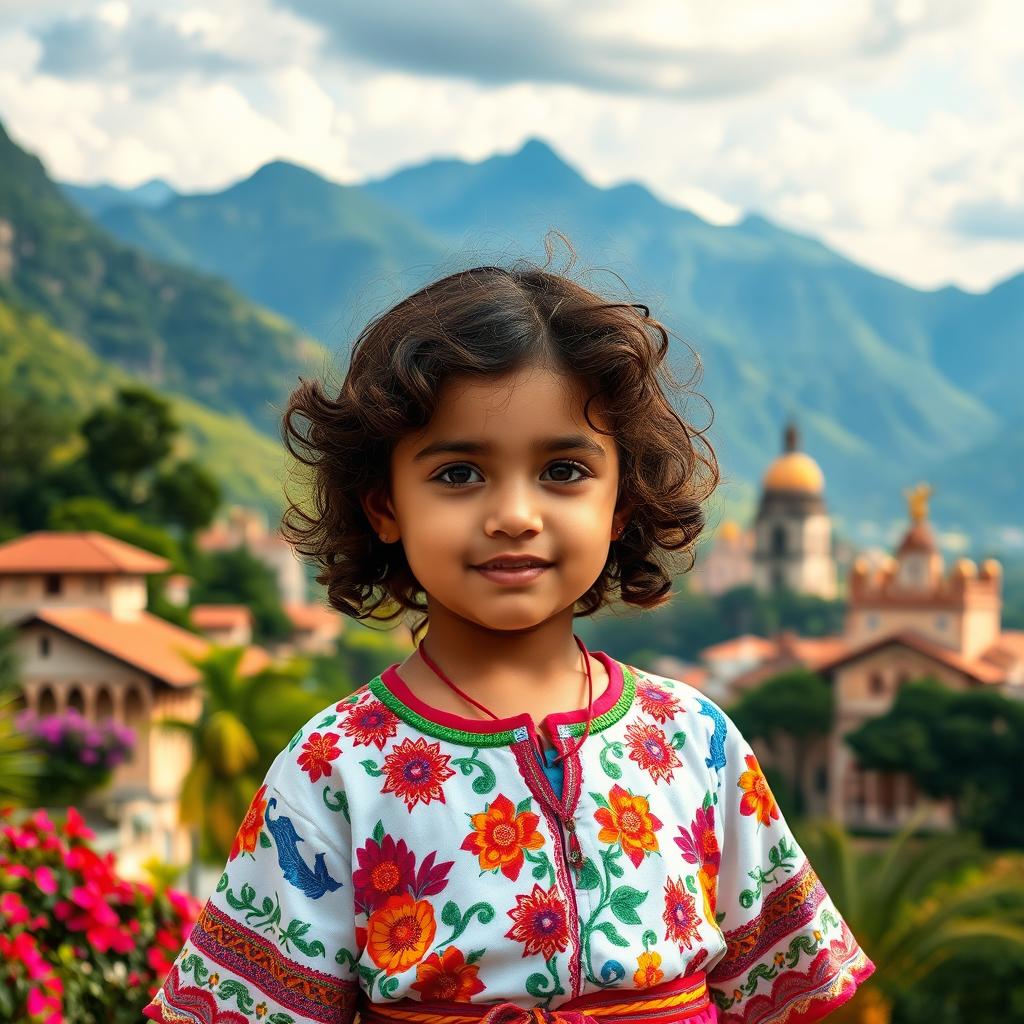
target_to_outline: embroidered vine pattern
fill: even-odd
[[[759,866],[747,874],[756,881],[756,886],[753,890],[745,889],[740,893],[739,902],[744,909],[749,909],[760,898],[764,883],[772,884],[776,881],[775,872],[781,869],[788,875],[794,871],[797,854],[795,848],[784,835],[779,843],[771,847],[768,852],[769,859],[771,866],[767,871]]]
[[[463,776],[469,776],[476,770],[480,770],[480,776],[473,781],[471,790],[480,795],[484,795],[492,791],[497,783],[494,771],[485,763],[478,758],[479,748],[475,748],[470,756],[453,759],[450,763],[457,767]]]
[[[194,953],[183,954],[180,969],[183,975],[192,974],[197,984],[211,989],[218,999],[228,1002],[233,1001],[238,1010],[248,1016],[256,1015],[257,1019],[262,1019],[260,1008],[266,1009],[266,1003],[257,1004],[245,984],[234,979],[225,979],[221,982],[217,973],[210,973],[201,957]],[[295,1018],[285,1012],[274,1012],[265,1017],[266,1024],[295,1024]]]

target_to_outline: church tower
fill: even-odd
[[[831,522],[824,503],[824,475],[815,460],[799,449],[799,438],[796,425],[791,421],[784,431],[784,452],[767,468],[762,481],[762,494],[755,522],[755,540],[753,582],[760,591],[768,593],[786,589],[832,599],[836,596],[836,568],[831,549]]]

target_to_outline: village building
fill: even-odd
[[[1024,632],[1001,628],[1001,566],[991,558],[980,564],[958,557],[947,573],[928,518],[929,487],[920,485],[907,493],[911,521],[894,554],[873,564],[866,559],[854,560],[843,632],[833,636],[806,639],[788,631],[771,638],[746,636],[708,647],[699,656],[708,673],[708,693],[727,707],[748,691],[773,676],[794,668],[808,668],[824,677],[834,692],[835,720],[832,733],[815,744],[808,754],[802,788],[808,799],[808,813],[830,817],[850,827],[890,831],[905,823],[921,802],[910,777],[862,770],[842,737],[889,710],[900,687],[913,678],[931,677],[958,691],[987,686],[1012,697],[1024,697]],[[766,766],[792,767],[794,752],[784,741],[773,746],[755,741],[754,748]],[[952,806],[938,801],[931,806],[929,823],[936,828],[952,826]]]
[[[168,572],[167,560],[98,532],[35,532],[0,545],[0,620],[14,628],[23,707],[40,716],[76,709],[91,722],[110,718],[135,730],[137,740],[131,758],[116,768],[110,786],[96,795],[115,828],[102,839],[104,847],[118,850],[120,870],[131,876],[142,875],[141,864],[153,854],[166,861],[182,863],[190,858],[189,838],[178,822],[178,800],[183,779],[192,761],[187,738],[158,726],[162,719],[194,720],[201,711],[200,673],[188,657],[201,658],[211,650],[211,641],[161,619],[147,610],[147,577]],[[269,654],[259,647],[247,646],[239,670],[247,676],[270,665]]]

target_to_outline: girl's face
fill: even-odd
[[[404,437],[391,452],[391,497],[379,496],[363,504],[377,532],[402,543],[412,571],[428,595],[429,614],[435,614],[439,603],[457,616],[491,630],[526,630],[573,606],[604,570],[613,533],[622,526],[623,516],[615,517],[620,464],[614,439],[591,430],[583,415],[584,392],[576,380],[536,365],[501,378],[487,380],[457,379],[444,386],[434,418],[421,433]],[[551,563],[530,578],[495,579],[477,567],[502,554],[534,556]],[[610,426],[592,406],[590,415],[603,430]]]

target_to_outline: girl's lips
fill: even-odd
[[[510,568],[473,567],[486,578],[495,583],[507,585],[520,585],[531,582],[537,578],[544,572],[552,566],[548,565],[535,565],[527,567]]]

